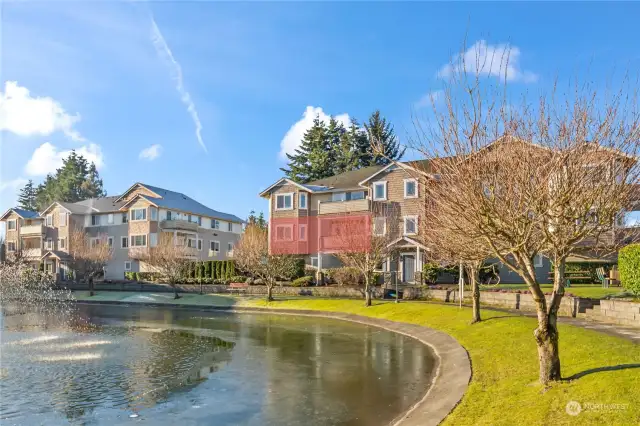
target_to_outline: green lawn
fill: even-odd
[[[446,425],[550,425],[637,425],[640,421],[640,346],[630,341],[567,325],[560,325],[560,346],[564,377],[584,373],[583,377],[554,385],[545,391],[537,382],[538,368],[537,353],[532,333],[537,324],[534,319],[483,310],[485,322],[469,326],[470,309],[437,304],[406,302],[398,304],[377,301],[373,307],[362,307],[362,301],[350,300],[286,300],[269,303],[258,299],[244,299],[237,302],[242,306],[266,306],[270,308],[305,309],[344,312],[422,325],[443,331],[455,337],[469,352],[472,362],[473,378],[463,399],[445,421]],[[589,404],[604,404],[591,409],[584,409],[577,417],[569,416],[564,409],[569,401],[576,401],[585,406]],[[621,365],[636,365],[632,368],[607,371],[591,371]]]
[[[602,298],[609,295],[615,295],[624,291],[621,287],[602,288],[601,284],[572,284],[571,287],[565,289],[565,293],[570,293],[578,297],[597,298]],[[524,284],[500,284],[496,286],[481,286],[481,290],[490,289],[504,289],[527,290],[527,286]],[[545,292],[550,292],[554,289],[552,284],[542,284],[541,287]]]

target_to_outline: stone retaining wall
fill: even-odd
[[[635,302],[619,300],[601,300],[599,306],[596,306],[586,312],[585,318],[594,320],[600,322],[610,323],[640,327],[640,302]]]

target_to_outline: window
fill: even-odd
[[[212,219],[211,222],[211,228],[215,229],[219,229],[219,227],[220,225],[218,220],[214,219]]]
[[[130,246],[133,247],[146,247],[147,244],[146,239],[146,235],[132,235],[131,238],[131,242]]]
[[[386,218],[384,217],[375,217],[373,220],[373,234],[376,235],[385,235],[386,231]]]
[[[230,221],[228,224],[228,231],[231,232],[232,232],[233,228],[233,225]]]
[[[534,259],[534,267],[538,268],[543,266],[543,256],[541,255],[536,255]]]
[[[299,193],[299,208],[302,209],[307,209],[307,194],[305,193]]]
[[[365,192],[363,191],[356,191],[358,192],[353,192],[347,195],[350,195],[350,199],[353,200],[361,200],[365,198]]]
[[[418,230],[418,221],[417,216],[405,216],[404,219],[404,234],[407,235],[413,235],[417,234]]]
[[[202,247],[203,243],[202,239],[198,239],[197,242],[197,247],[198,251],[202,251]]]
[[[202,219],[199,215],[197,218],[197,222],[200,227],[202,224]]]
[[[127,214],[126,212],[122,214],[122,223],[124,224],[128,223],[128,212]]]
[[[386,200],[387,196],[386,192],[387,184],[386,182],[377,182],[373,184],[373,199],[376,200]]]
[[[113,224],[114,222],[114,215],[112,214],[108,214],[107,217],[107,223],[109,224]]]
[[[91,237],[93,238],[90,238],[90,247],[92,248],[96,247],[99,243],[99,238],[95,237]]]
[[[100,224],[100,217],[97,215],[92,215],[91,218],[91,224],[92,226],[96,226]]]
[[[150,207],[150,216],[151,220],[157,221],[158,212],[157,208],[153,207]]]
[[[108,246],[111,248],[113,248],[114,238],[111,236],[110,235],[107,239]]]
[[[220,242],[218,241],[210,241],[210,250],[213,252],[218,253],[220,250]]]
[[[292,192],[287,194],[277,194],[276,197],[276,210],[289,210],[293,209],[293,196]]]
[[[128,248],[129,244],[128,243],[128,237],[124,236],[122,237],[121,238],[121,248]]]
[[[306,241],[307,239],[307,228],[306,224],[303,224],[299,225],[299,240],[302,241]]]
[[[7,221],[7,230],[15,230],[16,228],[16,220],[11,220]]]
[[[418,194],[417,193],[417,184],[418,186],[416,179],[405,179],[404,182],[404,198],[417,198]]]
[[[172,220],[172,213],[171,211],[167,211],[166,216],[166,220]]]
[[[190,222],[191,224],[192,220],[192,216],[190,213],[188,216],[188,222]]]
[[[146,219],[146,209],[144,208],[139,208],[137,209],[132,209],[131,212],[131,220],[134,221],[145,221]]]
[[[232,255],[233,251],[233,243],[229,242],[228,244],[227,251],[228,255]]]
[[[58,241],[59,250],[60,249],[65,249],[66,247],[66,242],[64,238],[60,238]]]
[[[16,250],[16,242],[14,241],[7,241],[7,251],[10,252],[15,252]]]
[[[292,241],[293,239],[293,225],[279,225],[277,226],[276,227],[276,240],[279,241]]]
[[[53,215],[49,214],[46,217],[46,226],[53,226]]]
[[[66,226],[67,224],[67,218],[68,216],[66,212],[60,212],[59,215],[59,226]]]
[[[194,238],[187,238],[187,247],[190,248],[196,248],[196,239]]]
[[[316,256],[310,258],[311,264],[311,266],[317,268],[318,266],[318,257]]]
[[[337,193],[332,193],[331,201],[335,202],[346,201],[346,193],[344,192],[335,192]]]
[[[151,247],[153,247],[157,246],[158,233],[152,233],[150,234],[149,235],[149,243]]]
[[[49,238],[49,239],[46,240],[46,249],[49,250],[53,250],[53,240]]]
[[[124,270],[127,271],[131,271],[131,261],[125,261],[124,264]]]

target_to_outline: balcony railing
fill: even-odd
[[[160,227],[163,229],[167,229],[184,230],[188,231],[197,232],[198,228],[198,224],[197,223],[181,220],[164,220],[160,222]]]
[[[20,229],[20,234],[23,235],[40,235],[44,233],[43,226],[42,224],[36,224],[38,225],[34,225],[22,226]]]
[[[338,201],[333,201],[321,202],[319,206],[319,214],[334,214],[367,211],[370,209],[370,201],[366,199],[358,199],[360,200]]]
[[[22,250],[22,253],[24,257],[29,258],[38,258],[42,257],[44,251],[40,248],[27,248]]]

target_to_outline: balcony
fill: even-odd
[[[160,227],[164,230],[182,230],[194,232],[197,232],[198,228],[198,223],[190,222],[182,220],[164,220],[160,222]]]
[[[321,202],[319,206],[319,215],[330,214],[336,214],[356,212],[360,212],[369,211],[370,207],[370,201],[366,199],[358,199],[360,200],[338,201],[333,201]]]
[[[20,229],[20,234],[23,235],[42,235],[44,232],[43,225],[41,224],[36,224],[38,225],[34,225],[22,226]]]
[[[26,248],[22,250],[22,255],[27,258],[38,258],[42,257],[44,251],[40,248]]]

